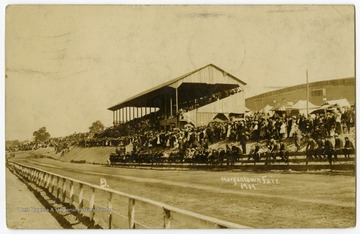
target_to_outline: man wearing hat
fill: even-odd
[[[334,155],[334,159],[337,160],[337,155],[341,154],[342,153],[343,145],[344,147],[343,140],[341,138],[340,139],[338,135],[336,132],[334,136],[335,138],[335,146]]]
[[[318,145],[316,141],[310,136],[309,137],[307,141],[306,149],[306,153],[307,159],[312,159],[313,157],[317,159],[317,153]]]
[[[354,147],[353,143],[350,141],[348,137],[345,137],[345,142],[344,146],[343,151],[345,158],[347,157],[350,158],[350,153],[353,153]]]
[[[331,137],[329,136],[327,137],[326,137],[324,145],[324,154],[327,155],[329,163],[330,163],[331,166],[332,163],[332,155],[335,155],[334,148],[334,146],[331,140]]]

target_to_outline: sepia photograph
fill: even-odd
[[[274,229],[336,228],[352,230],[356,225],[356,90],[355,65],[355,6],[349,4],[299,5],[119,5],[81,5],[9,4],[5,11],[5,164],[6,227],[12,229]]]

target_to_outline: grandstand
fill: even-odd
[[[117,125],[138,119],[144,119],[148,118],[155,119],[159,122],[161,127],[165,129],[176,127],[182,127],[189,122],[195,126],[207,125],[217,114],[221,113],[227,116],[231,115],[236,116],[245,112],[245,103],[244,88],[246,83],[213,64],[210,64],[190,72],[140,93],[113,106],[107,109],[113,112],[113,124]]]

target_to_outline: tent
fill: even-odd
[[[310,114],[326,114],[328,112],[332,112],[334,111],[333,108],[328,108],[328,106],[323,106],[319,108],[318,109],[312,110]]]
[[[338,107],[345,108],[350,108],[351,106],[347,99],[346,98],[342,99],[332,100],[327,101],[321,105],[324,106],[328,105],[330,107],[337,105]]]
[[[350,108],[351,106],[347,99],[339,99],[337,100],[333,100],[327,101],[322,104],[320,108],[311,112],[313,114],[324,114],[328,112],[333,112],[334,110],[339,108],[342,113],[343,111],[343,109],[346,108]]]
[[[287,107],[287,109],[293,109],[302,110],[306,110],[307,108],[307,100],[298,100],[297,102],[290,107]],[[315,109],[319,108],[320,107],[313,104],[309,101],[308,102],[308,108],[312,110]]]
[[[224,122],[228,120],[229,120],[227,116],[226,115],[222,113],[218,113],[213,119],[211,122]]]
[[[251,112],[251,110],[245,106],[244,111],[247,112]]]
[[[267,113],[268,113],[274,108],[272,106],[268,105],[265,106],[265,107],[260,110],[260,112]]]
[[[279,107],[275,107],[270,110],[273,111],[285,112],[287,108],[285,105],[283,105]]]
[[[298,100],[297,102],[290,106],[286,108],[289,112],[289,114],[294,114],[292,115],[299,114],[306,115],[307,113],[307,108],[311,111],[315,110],[319,108],[320,107],[315,105],[309,101],[305,100]],[[308,101],[308,105],[307,103]]]

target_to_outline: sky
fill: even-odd
[[[64,136],[77,132],[86,132],[93,121],[100,120],[107,126],[112,125],[112,113],[108,108],[138,93],[211,63],[216,65],[247,83],[244,96],[249,97],[265,92],[306,82],[306,70],[308,70],[309,82],[355,76],[354,11],[353,6],[327,5],[227,6],[99,6],[13,5],[6,8],[5,37],[5,140],[22,140],[31,139],[33,131],[45,126],[53,137]]]

